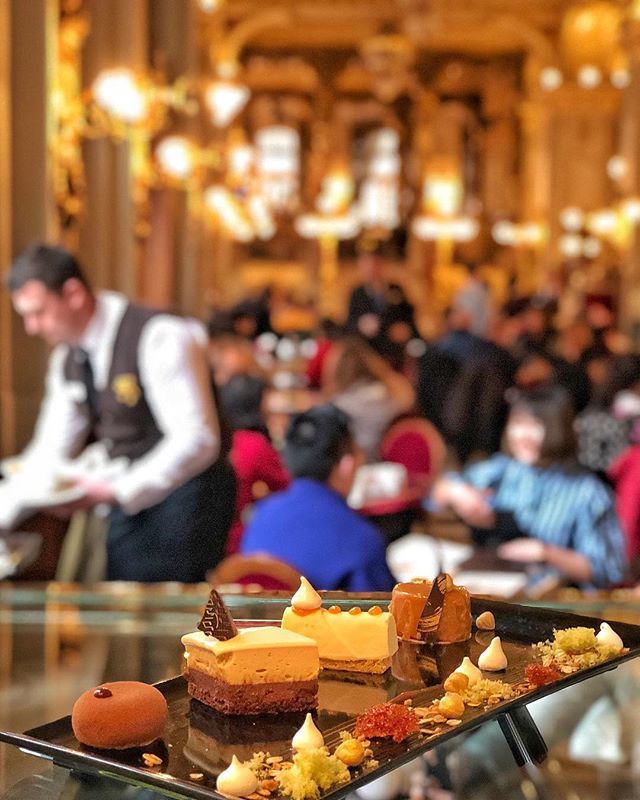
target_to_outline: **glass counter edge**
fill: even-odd
[[[122,582],[102,583],[88,586],[76,584],[54,582],[38,584],[0,581],[0,605],[9,608],[41,608],[57,604],[68,604],[86,608],[133,610],[139,609],[160,610],[182,610],[201,609],[205,604],[212,587],[208,583],[192,584],[169,583],[147,584]],[[597,614],[603,610],[617,608],[629,612],[640,613],[640,597],[615,593],[605,597],[590,595],[573,596],[560,599],[520,599],[518,603],[543,608]],[[283,607],[289,604],[292,591],[246,592],[227,591],[227,587],[221,587],[220,593],[234,617],[242,618],[242,610],[258,605],[265,608]],[[379,604],[385,611],[390,599],[390,593],[350,593],[338,591],[320,591],[324,607],[335,605],[342,609],[358,605],[365,610]]]
[[[47,605],[68,604],[89,608],[93,607],[127,609],[145,608],[190,609],[204,607],[212,587],[207,584],[172,584],[105,583],[89,586],[55,583],[33,585],[28,583],[0,582],[0,606],[15,608],[40,608]],[[288,605],[293,593],[286,591],[237,593],[224,590],[220,591],[226,605],[234,613],[257,604],[268,607]],[[342,608],[360,605],[364,610],[376,605],[386,606],[390,600],[390,593],[366,593],[320,592],[325,607],[336,605]]]

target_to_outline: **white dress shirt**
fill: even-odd
[[[213,463],[219,452],[219,427],[210,384],[210,375],[206,352],[206,333],[198,322],[162,314],[154,317],[145,324],[139,341],[138,360],[140,379],[146,400],[163,437],[149,452],[133,463],[120,459],[95,474],[111,486],[118,502],[126,513],[134,514],[161,501],[175,489]],[[85,395],[83,386],[65,380],[63,371],[69,345],[58,345],[51,354],[46,379],[45,395],[32,441],[23,453],[23,470],[42,462],[54,463],[78,456],[88,434],[88,421],[78,414],[76,401]],[[116,335],[128,303],[125,296],[111,292],[98,292],[95,312],[78,345],[88,353],[92,365],[95,385],[98,392],[106,389]]]

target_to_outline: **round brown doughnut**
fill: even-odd
[[[121,681],[102,684],[83,693],[74,704],[71,717],[73,731],[78,741],[91,747],[102,749],[123,749],[146,746],[163,735],[168,717],[167,703],[161,692],[151,685],[134,681]],[[110,696],[95,696],[106,693],[105,689],[110,692]]]

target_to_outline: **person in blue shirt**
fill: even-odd
[[[294,479],[289,488],[260,502],[244,533],[240,550],[243,554],[265,552],[290,564],[303,574],[318,589],[356,591],[390,591],[396,583],[386,563],[384,542],[381,533],[372,525],[349,508],[346,502],[357,469],[363,461],[363,455],[355,444],[350,429],[348,416],[332,404],[323,404],[294,417],[287,430],[283,454],[286,465]]]
[[[545,564],[561,572],[572,582],[582,586],[609,587],[624,581],[627,563],[623,535],[615,511],[613,495],[596,476],[578,467],[575,457],[575,439],[573,431],[573,410],[570,398],[564,390],[554,386],[518,394],[512,404],[504,435],[505,452],[468,466],[461,474],[444,475],[433,487],[430,500],[440,506],[448,506],[471,527],[476,543],[490,542],[498,545],[498,554],[508,560]]]

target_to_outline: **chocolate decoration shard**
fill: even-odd
[[[431,589],[423,610],[422,615],[417,625],[419,637],[426,642],[436,642],[438,628],[444,604],[444,597],[450,578],[446,573],[440,573],[433,582]]]
[[[238,634],[238,630],[228,610],[218,592],[214,589],[210,593],[208,601],[201,620],[197,627],[201,631],[207,636],[215,637],[220,640],[227,640],[233,638]]]

